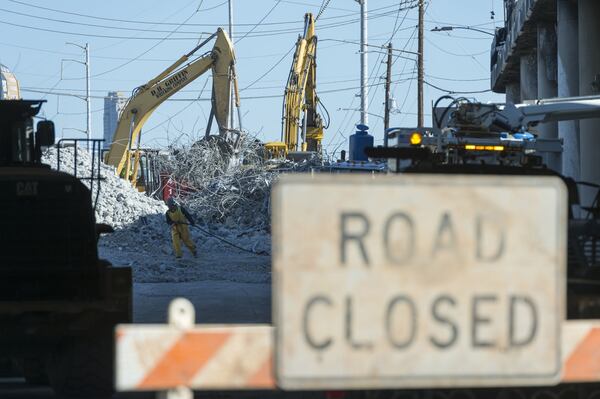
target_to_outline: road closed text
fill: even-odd
[[[398,281],[397,288],[386,294],[380,291],[376,297],[373,292],[382,289],[375,283],[370,285],[370,274],[385,268],[390,269],[424,267],[444,268],[446,264],[434,265],[436,259],[469,258],[480,264],[479,268],[493,268],[502,258],[507,250],[505,227],[501,220],[476,213],[470,218],[456,219],[450,211],[442,211],[432,215],[434,225],[424,245],[419,245],[416,232],[419,227],[417,219],[406,211],[393,209],[376,225],[365,212],[343,211],[339,213],[339,269],[347,269],[350,256],[355,259],[351,267],[369,270],[355,290],[344,295],[319,292],[307,297],[303,308],[301,325],[306,346],[315,350],[327,350],[336,345],[343,345],[355,350],[370,350],[375,343],[361,331],[361,313],[370,312],[378,313],[375,326],[370,323],[369,329],[392,349],[400,351],[410,349],[417,340],[435,350],[447,350],[462,343],[474,349],[490,348],[508,350],[529,345],[535,341],[539,323],[540,311],[535,299],[527,292],[504,294],[475,287],[464,287],[461,291],[469,290],[473,293],[442,291],[428,297],[421,295],[428,290],[424,286],[419,293],[403,292],[403,287],[411,285],[406,281]],[[328,323],[329,331],[321,327],[323,320],[335,320],[334,314],[341,314],[339,326]],[[471,240],[460,238],[460,231],[472,230]],[[425,266],[415,265],[414,258],[430,260]],[[376,265],[373,261],[376,253],[384,255]],[[375,240],[370,240],[370,236],[381,235]],[[457,223],[462,223],[462,229],[458,229]]]
[[[380,306],[379,325],[370,325],[366,329],[359,319],[364,318],[365,312],[378,312],[371,307],[366,309],[364,302],[350,295],[338,299],[326,294],[317,294],[307,299],[302,316],[302,333],[306,345],[310,350],[323,351],[342,345],[346,350],[361,351],[373,350],[375,345],[382,343],[390,349],[397,351],[406,351],[418,344],[421,349],[426,346],[433,350],[448,350],[464,344],[475,350],[495,349],[506,350],[519,349],[534,344],[537,337],[540,313],[534,299],[527,295],[512,295],[502,298],[495,294],[479,294],[473,295],[463,303],[451,294],[442,294],[426,302],[410,296],[399,293],[381,301]],[[338,313],[343,314],[338,325],[332,323]],[[323,320],[329,320],[325,328]]]

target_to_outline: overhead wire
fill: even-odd
[[[115,71],[125,66],[130,64],[143,56],[151,51],[162,43],[168,38],[175,32],[178,30],[180,25],[165,37],[161,39],[156,43],[145,51],[133,58],[117,66],[92,76],[93,78],[97,77],[102,76]],[[203,4],[204,0],[200,0],[200,2],[197,8],[183,23],[185,23],[198,13]]]
[[[260,21],[255,24],[251,29],[240,38],[239,39],[235,41],[235,45],[241,41],[245,38],[251,33],[274,11],[276,7],[280,4],[281,0],[276,0],[275,4],[269,10],[260,20]]]
[[[469,79],[459,78],[453,78],[443,77],[427,74],[425,74],[426,77],[444,81],[463,82],[470,82],[485,81],[489,81],[490,79],[489,77],[485,78],[473,78]]]
[[[81,98],[81,94],[75,93],[60,92],[48,90],[42,90],[30,88],[22,88],[22,91],[50,95]],[[321,94],[334,93],[355,90],[359,89],[361,86],[354,86],[350,87],[346,87],[320,91]],[[273,95],[265,95],[247,96],[239,98],[242,100],[258,99],[277,98],[282,97],[284,94],[275,94]],[[211,101],[211,98],[170,98],[165,101],[171,102],[192,101]],[[367,87],[374,87],[383,85],[385,83],[380,83],[368,84]],[[99,99],[103,99],[107,96],[94,95],[89,98]]]
[[[315,18],[315,21],[318,21],[321,16],[327,8],[328,7],[331,0],[323,0],[321,4],[320,8]]]
[[[145,21],[103,17],[92,15],[61,10],[58,9],[31,4],[23,1],[15,0],[7,0],[7,1],[29,7],[43,10],[86,18],[100,20],[115,22],[146,25],[167,25],[176,26],[180,24],[179,23],[159,21]],[[195,26],[218,27],[224,24],[210,23],[185,23],[184,26]],[[287,25],[298,22],[294,20],[294,21],[263,22],[261,25]],[[321,18],[323,20],[342,18],[355,15],[355,11],[347,14]],[[215,9],[228,3],[229,0],[226,0],[212,7],[203,8],[202,12]],[[395,5],[392,5],[373,9],[372,11],[378,11],[395,7]],[[256,25],[253,23],[236,23],[236,26],[251,26]]]
[[[0,21],[2,23],[22,28],[76,36],[91,37],[95,37],[109,39],[136,40],[195,40],[197,36],[189,37],[169,37],[173,34],[210,34],[210,32],[198,31],[173,32],[167,38],[161,37],[135,36],[123,36],[111,34],[110,35],[97,33],[77,32],[67,31],[14,23],[15,22]],[[261,30],[255,31],[258,25],[254,24],[252,28],[246,32],[239,32],[245,37],[260,37],[271,36],[275,34],[291,34],[297,32],[297,28],[291,28],[271,30]],[[340,21],[329,24],[324,24],[319,28],[322,30],[333,29],[352,24],[357,23],[360,19],[355,18],[347,20]],[[380,14],[372,13],[369,15],[368,19],[374,19],[384,17],[390,15],[392,11]],[[119,27],[101,26],[110,29],[125,29],[129,30],[140,31],[140,29]],[[160,33],[169,32],[162,30],[158,30],[142,29],[141,31]],[[82,24],[82,23],[70,21],[63,21],[61,22],[73,24]],[[30,17],[45,19],[48,17],[33,16],[27,15]],[[264,21],[258,24],[265,25]],[[184,22],[179,26],[185,26]],[[84,23],[82,25],[90,25]]]
[[[271,72],[290,54],[295,47],[295,43],[279,60],[275,63],[264,73],[249,84],[240,90],[241,91],[247,90],[248,89],[268,75]]]
[[[415,8],[414,2],[405,8],[402,8],[403,3],[400,1],[399,5],[395,24],[391,34],[388,40],[389,43],[391,43],[399,29],[404,23],[407,17],[410,10]],[[398,21],[400,12],[406,10],[400,24],[396,25]],[[378,86],[374,91],[371,99],[369,105],[369,107],[374,100],[378,90]],[[377,119],[373,127],[374,128],[378,126],[379,119]],[[378,69],[377,74],[379,73],[379,69],[382,65],[381,63]],[[406,46],[405,48],[402,50],[406,50]],[[415,5],[418,6],[418,3]],[[384,103],[385,105],[385,98]]]
[[[34,15],[20,12],[12,10],[8,10],[4,8],[0,8],[0,11],[3,12],[35,19],[62,23],[71,25],[75,25],[86,26],[97,28],[102,28],[119,30],[132,31],[142,32],[163,33],[169,33],[172,31],[168,30],[147,29],[141,28],[133,28],[121,26],[113,26],[80,22],[70,21],[66,20]],[[203,32],[192,32],[187,31],[179,33],[186,34],[194,34],[205,33]]]
[[[180,25],[177,23],[172,23],[149,21],[138,21],[115,18],[111,18],[96,16],[92,15],[61,10],[56,9],[39,5],[31,4],[23,1],[17,0],[7,0],[7,1],[29,7],[53,12],[76,16],[99,20],[118,22],[133,23],[139,24],[158,25]],[[227,4],[229,0],[226,0],[212,7],[206,8],[201,11],[207,11],[212,10]],[[203,24],[190,24],[189,26],[207,26],[209,25]]]
[[[489,53],[489,50],[487,49],[483,51],[477,53],[465,54],[455,53],[447,50],[438,45],[434,42],[427,38],[425,38],[426,41],[434,47],[443,53],[447,54],[448,55],[460,57],[467,57],[471,58],[477,56],[478,56]]]
[[[493,89],[472,90],[473,91],[451,90],[445,89],[426,81],[424,81],[425,84],[435,89],[445,92],[449,94],[471,94],[482,93],[491,92],[492,90]]]
[[[472,60],[484,70],[486,70],[486,72],[488,72],[481,62],[473,55],[469,55],[469,56],[471,59]],[[457,40],[456,44],[460,47],[461,47],[463,51],[467,52],[467,51]],[[427,8],[425,11],[426,14],[431,16],[431,11]],[[444,32],[446,33],[450,36],[448,33],[450,32]],[[440,22],[435,22],[438,23]]]

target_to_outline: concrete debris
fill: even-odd
[[[186,147],[171,149],[172,157],[162,159],[161,172],[169,174],[173,180],[179,183],[183,188],[182,192],[178,193],[180,202],[185,203],[186,207],[206,224],[221,223],[228,227],[235,227],[247,230],[270,230],[270,189],[279,173],[269,169],[262,155],[262,149],[256,141],[244,137],[238,154],[234,155],[226,144],[217,139],[203,140]]]
[[[167,209],[163,202],[146,196],[139,192],[124,180],[116,176],[114,168],[102,163],[100,169],[101,179],[101,186],[96,205],[96,222],[105,223],[117,228],[121,228],[137,221],[142,217],[162,213]],[[81,148],[77,150],[77,177],[83,178],[82,182],[90,188],[90,182],[84,178],[91,176],[92,159],[89,153]],[[73,147],[60,148],[60,170],[74,175],[74,155],[75,151]],[[43,162],[50,165],[53,169],[58,169],[57,158],[57,148],[51,147],[43,155]],[[91,198],[95,200],[95,191]]]
[[[174,196],[206,224],[218,223],[230,228],[240,229],[247,232],[254,231],[270,232],[270,195],[272,186],[281,173],[309,171],[313,167],[318,166],[320,161],[316,159],[310,159],[299,162],[292,162],[288,160],[266,160],[264,146],[257,140],[244,135],[240,144],[238,152],[234,155],[230,147],[218,138],[213,138],[196,142],[192,145],[169,149],[172,156],[161,159],[159,169],[180,185],[181,191]]]
[[[110,261],[116,266],[132,266],[134,282],[180,282],[210,280],[219,280],[254,283],[270,281],[270,258],[266,256],[258,256],[242,252],[218,240],[192,228],[191,234],[198,247],[199,256],[196,260],[184,251],[184,259],[176,262],[172,251],[170,230],[165,222],[164,213],[167,209],[163,202],[140,193],[124,180],[115,175],[114,168],[101,164],[101,174],[103,178],[96,208],[96,222],[109,224],[115,228],[115,232],[103,236],[100,240],[98,249],[101,257]],[[265,231],[259,231],[249,226],[244,227],[224,224],[218,221],[207,223],[200,217],[202,228],[239,246],[257,252],[270,253],[270,234]],[[91,157],[85,150],[79,149],[77,153],[77,177],[89,177],[91,169]],[[60,153],[61,163],[60,170],[74,175],[74,148],[61,148]],[[44,153],[43,162],[57,169],[57,148],[50,148]],[[182,197],[182,203],[188,207],[187,201]],[[89,182],[82,180],[88,187]]]

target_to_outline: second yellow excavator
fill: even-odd
[[[316,91],[316,67],[317,37],[315,33],[315,21],[311,13],[306,13],[305,18],[304,36],[299,36],[285,91],[283,109],[281,142],[269,142],[264,145],[270,154],[275,157],[288,156],[299,151],[305,153],[310,152],[321,155],[321,144],[323,137],[324,126],[322,116],[316,111],[319,100]]]
[[[229,102],[231,89],[230,82],[234,82],[235,104],[239,109],[239,98],[237,82],[235,74],[235,57],[232,44],[227,34],[221,27],[217,31],[150,81],[134,90],[119,118],[113,140],[105,159],[106,163],[115,167],[118,174],[136,186],[141,153],[140,149],[141,131],[143,126],[155,109],[166,100],[210,69],[212,69],[212,107],[207,130],[208,136],[213,115],[216,120],[219,128],[219,136],[235,147],[240,137],[239,131],[228,127],[228,118],[230,110]],[[195,52],[215,37],[216,41],[211,51],[190,62],[185,64]]]

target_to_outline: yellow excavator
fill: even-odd
[[[320,155],[322,150],[321,145],[324,127],[322,118],[317,111],[317,106],[319,102],[316,91],[316,65],[317,37],[315,33],[315,23],[312,13],[306,13],[305,18],[304,36],[299,36],[285,91],[283,109],[281,141],[265,143],[265,147],[272,157],[293,157],[302,153],[315,153]]]
[[[143,126],[155,109],[166,100],[210,69],[212,69],[212,107],[206,134],[209,135],[213,117],[217,120],[219,131],[219,136],[235,148],[239,142],[240,134],[239,130],[228,128],[229,102],[231,89],[230,82],[234,82],[235,104],[239,110],[239,94],[235,70],[235,57],[232,44],[227,34],[221,27],[217,31],[154,78],[145,84],[135,89],[120,115],[113,139],[105,158],[106,163],[115,167],[117,174],[137,186],[140,158],[144,152],[140,150],[141,131]],[[215,37],[215,43],[211,51],[189,62],[194,53]],[[142,192],[144,187],[138,187]]]

